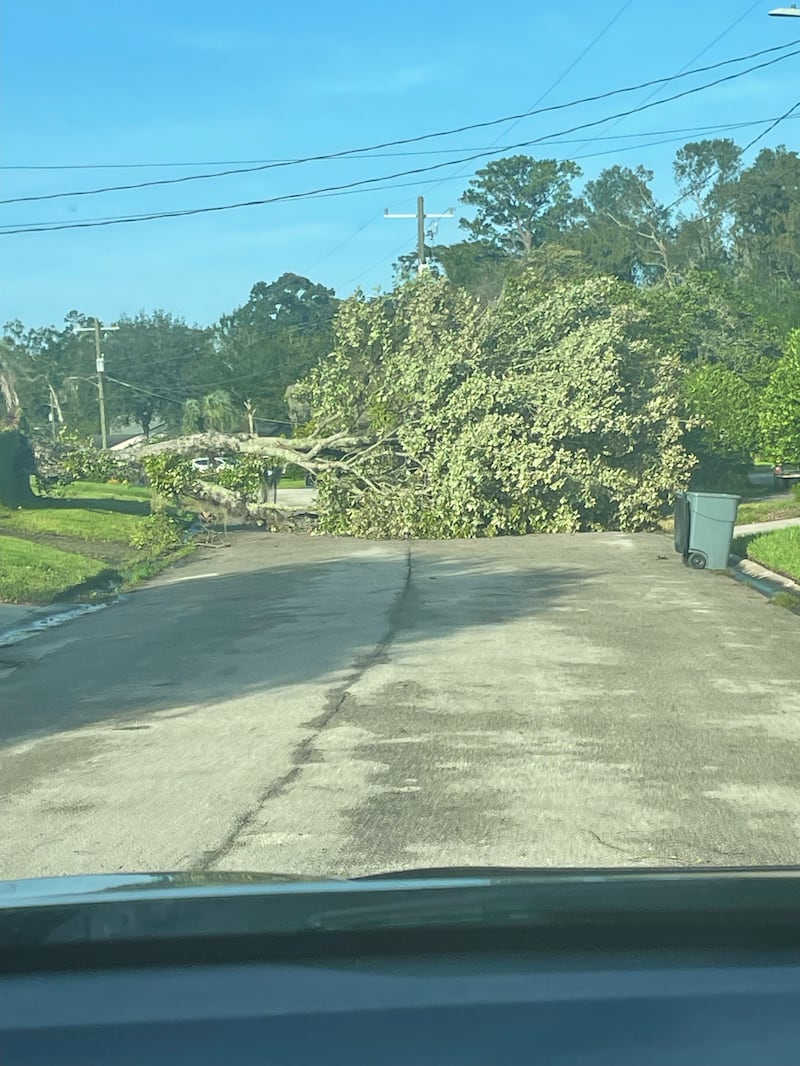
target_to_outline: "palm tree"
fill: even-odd
[[[20,431],[21,407],[15,383],[16,376],[13,353],[7,344],[0,342],[0,504],[13,507],[32,502],[34,498],[30,486],[30,477],[35,471],[35,464],[30,444]]]
[[[213,431],[224,432],[232,430],[236,425],[240,416],[229,394],[223,390],[217,390],[208,394],[201,399],[189,399],[183,404],[182,429],[184,433],[192,433]]]
[[[3,417],[3,421],[16,426],[20,416],[20,402],[15,383],[16,377],[13,354],[9,346],[5,342],[0,342],[0,401],[0,413]]]

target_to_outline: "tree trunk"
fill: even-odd
[[[35,473],[35,462],[30,444],[27,439],[16,429],[0,431],[0,504],[9,507],[18,507],[32,504],[36,498],[30,487],[30,476]]]

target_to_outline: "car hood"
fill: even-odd
[[[705,928],[751,922],[800,930],[800,867],[716,869],[538,869],[462,867],[458,868],[399,870],[353,879],[321,879],[274,873],[167,873],[73,876],[0,882],[0,948],[35,948],[49,945],[176,941],[192,938],[250,938],[304,934],[433,929],[461,930],[495,928],[557,931],[577,928],[645,928],[659,920]]]

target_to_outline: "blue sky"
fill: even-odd
[[[373,2],[278,4],[240,0],[146,0],[109,2],[43,0],[4,6],[0,36],[0,80],[3,134],[0,150],[0,200],[213,172],[219,162],[282,160],[364,146],[489,120],[675,74],[687,65],[702,65],[800,39],[800,20],[767,17],[772,4],[735,0],[598,0],[592,4],[545,0],[497,0],[495,4]],[[429,166],[487,150],[553,135],[642,103],[652,90],[385,151],[380,158],[360,156],[152,188],[0,205],[0,322],[19,317],[29,326],[59,323],[71,308],[111,321],[121,314],[162,308],[204,325],[246,300],[251,286],[291,270],[332,287],[341,295],[391,284],[393,260],[415,246],[414,223],[382,218],[384,210],[413,211],[418,193],[432,212],[455,207],[473,172],[491,156],[418,176],[397,177],[352,194],[99,228],[8,234],[2,228],[198,208],[296,193]],[[518,149],[539,157],[577,158],[587,179],[613,163],[645,165],[656,172],[656,190],[663,199],[672,196],[671,163],[676,148],[714,126],[756,123],[721,133],[743,145],[796,101],[800,55],[701,93],[541,145]],[[760,143],[798,149],[800,122],[793,116]],[[650,102],[728,73],[730,68],[680,81],[661,90]],[[461,235],[456,221],[443,221],[436,239],[450,243]],[[12,169],[116,163],[116,169]]]

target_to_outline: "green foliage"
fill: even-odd
[[[191,494],[198,480],[190,459],[175,452],[162,452],[155,455],[144,457],[143,462],[148,482],[158,497],[171,499],[176,507],[181,496]],[[158,500],[153,500],[154,509],[158,507]]]
[[[0,430],[0,504],[12,507],[29,505],[34,499],[30,486],[30,476],[35,473],[35,463],[32,450],[26,437],[16,429],[11,428]]]
[[[608,278],[555,282],[534,267],[508,283],[500,304],[490,309],[444,280],[424,276],[388,296],[369,301],[359,294],[344,304],[337,319],[335,351],[306,382],[317,430],[368,431],[377,439],[353,474],[322,475],[318,486],[323,525],[326,531],[366,536],[468,537],[530,532],[645,528],[655,521],[673,489],[685,484],[693,464],[682,443],[678,362],[662,354],[628,288]]]
[[[656,201],[650,186],[654,174],[640,166],[633,169],[616,165],[601,172],[595,180],[587,182],[582,196],[583,216],[565,233],[564,242],[582,252],[600,273],[615,276],[625,281],[652,283],[672,274],[671,244],[672,232],[668,211]]]
[[[20,408],[20,402],[17,390],[17,379],[20,372],[20,361],[17,353],[8,341],[0,339],[0,428],[9,426],[19,418]]]
[[[800,462],[800,330],[795,330],[789,337],[784,355],[778,363],[771,377],[762,399],[760,413],[762,447],[766,455],[775,463]]]
[[[501,293],[507,277],[518,270],[520,261],[489,241],[474,240],[439,246],[434,250],[435,260],[442,265],[447,276],[454,285],[464,289],[488,302],[497,299]]]
[[[750,461],[757,451],[759,439],[758,406],[758,395],[755,389],[734,372],[721,365],[704,365],[692,370],[687,376],[684,390],[689,413],[703,428],[704,435],[711,449],[719,453],[746,457]]]
[[[729,191],[728,209],[732,217],[733,258],[740,271],[762,282],[770,278],[780,277],[795,285],[800,281],[800,155],[780,146],[774,149],[762,148],[752,165],[741,173]]]
[[[184,537],[183,527],[179,521],[163,512],[159,512],[146,517],[138,521],[136,527],[130,536],[130,543],[132,547],[149,558],[156,558],[166,555],[180,547],[183,543]]]
[[[652,320],[665,348],[675,352],[685,364],[721,365],[736,373],[753,388],[761,389],[765,386],[780,355],[780,339],[775,329],[765,322],[725,279],[712,273],[691,272],[686,275],[681,285],[640,290],[640,299]]]
[[[770,569],[800,582],[800,526],[793,526],[764,533],[750,540],[747,547],[748,556]]]
[[[102,482],[135,480],[139,475],[137,467],[129,461],[112,452],[101,450],[95,447],[91,439],[85,439],[76,433],[64,433],[57,445],[52,448],[53,479],[55,484],[66,484],[73,480],[83,480],[95,482]]]
[[[285,390],[306,375],[319,359],[328,354],[332,343],[332,322],[338,303],[332,290],[293,273],[286,273],[270,284],[259,282],[254,286],[246,303],[220,319],[214,330],[215,357],[206,370],[209,381],[220,382],[242,413],[246,402],[251,403],[256,423],[262,432],[268,430],[271,423],[278,432],[285,432],[288,413]]]
[[[199,399],[191,398],[185,402],[182,410],[181,429],[183,433],[189,434],[203,432],[228,432],[236,428],[242,421],[242,414],[235,406],[229,394],[225,390],[217,389]]]
[[[254,501],[259,499],[263,479],[266,475],[268,470],[281,465],[280,460],[259,456],[240,456],[234,465],[220,471],[216,476],[216,480],[219,484],[240,494],[246,499]]]
[[[571,191],[571,182],[582,173],[575,162],[550,159],[538,160],[527,156],[519,155],[492,161],[478,171],[461,198],[461,202],[476,209],[475,218],[468,220],[462,219],[460,224],[475,240],[488,242],[513,255],[524,255],[563,231],[578,212],[578,204]]]
[[[211,332],[188,325],[181,319],[161,309],[148,314],[141,312],[132,318],[124,316],[117,322],[118,330],[104,337],[103,346],[109,378],[106,389],[108,415],[111,422],[120,424],[132,422],[140,426],[144,434],[148,437],[155,422],[163,421],[173,428],[178,425],[182,401],[192,393],[198,372],[212,356]]]

